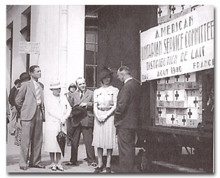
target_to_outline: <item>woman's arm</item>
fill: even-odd
[[[63,106],[65,110],[65,112],[64,112],[62,117],[61,120],[62,123],[65,123],[66,120],[70,115],[72,108],[66,97],[64,95],[63,100],[63,105],[65,106]]]

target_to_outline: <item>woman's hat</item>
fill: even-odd
[[[75,83],[71,83],[68,88],[69,91],[70,89],[71,88],[75,88],[76,90],[77,87]]]
[[[72,83],[68,86],[71,87],[76,87],[76,84],[74,83]]]
[[[104,67],[100,74],[100,79],[102,80],[107,77],[110,76],[111,78],[113,73],[110,68]]]
[[[48,88],[53,89],[57,89],[62,87],[59,81],[57,80],[55,80],[50,83],[50,87]]]

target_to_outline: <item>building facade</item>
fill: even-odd
[[[70,83],[74,82],[77,77],[84,75],[84,43],[85,35],[84,31],[85,21],[83,20],[85,17],[85,6],[39,6],[35,5],[29,6],[22,5],[16,6],[7,6],[7,36],[6,61],[7,68],[6,72],[7,82],[7,90],[9,90],[13,85],[14,80],[18,78],[21,73],[27,71],[31,65],[39,65],[42,71],[42,77],[40,80],[45,86],[45,92],[47,92],[50,81],[54,79],[59,79],[63,85],[67,88]],[[22,53],[20,42],[24,42],[39,43],[39,52],[30,52]]]
[[[134,77],[139,80],[139,55],[140,31],[153,27],[157,24],[157,6],[124,6],[82,5],[7,5],[6,11],[6,87],[8,92],[13,85],[13,82],[18,78],[21,73],[27,71],[31,65],[39,65],[42,71],[42,77],[40,80],[45,86],[45,96],[47,95],[49,84],[52,79],[59,79],[64,87],[62,91],[66,92],[69,84],[73,82],[80,76],[85,77],[89,88],[94,89],[100,86],[99,71],[105,66],[112,68],[116,77],[116,70],[122,65],[127,65],[132,68]],[[114,78],[113,83],[120,88],[120,82]]]

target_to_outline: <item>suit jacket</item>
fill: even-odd
[[[36,111],[37,105],[36,95],[35,88],[34,84],[32,80],[29,80],[29,81],[22,83],[22,84],[16,97],[15,100],[17,107],[21,114],[20,116],[21,120],[26,121],[28,121],[32,119]],[[43,85],[44,84],[40,83],[41,95],[41,110],[43,119],[44,121],[44,102],[43,89]]]
[[[10,90],[9,97],[9,102],[11,106],[15,106],[16,102],[15,104],[15,98],[18,92],[17,88],[15,86]]]
[[[87,127],[92,127],[94,126],[94,122],[93,105],[93,91],[92,91],[88,89],[87,88],[84,95],[80,100],[80,91],[78,91],[78,90],[73,93],[74,105],[74,106],[84,102],[85,103],[87,103],[87,116],[80,121],[80,123],[76,124],[71,125],[74,127],[75,127],[79,125],[81,123],[82,126]]]
[[[140,91],[140,86],[138,82],[137,82],[133,79],[129,80],[123,85],[123,86],[119,92],[117,99],[117,104],[114,116],[114,123],[116,127],[123,128],[129,128],[133,129],[138,128],[139,122],[139,111]]]

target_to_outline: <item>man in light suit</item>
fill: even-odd
[[[87,111],[86,110],[87,113],[85,117],[79,122],[72,122],[71,126],[68,126],[69,130],[68,131],[68,136],[71,140],[71,156],[70,161],[65,165],[77,165],[78,149],[80,137],[81,132],[82,133],[85,144],[87,157],[88,164],[93,166],[97,166],[97,164],[95,160],[95,156],[94,147],[92,146],[93,134],[94,119],[93,108],[93,91],[90,90],[86,88],[85,78],[79,78],[76,80],[76,84],[78,89],[73,93],[74,105],[78,105],[81,107],[85,107]],[[71,119],[78,119],[73,117],[74,118],[68,118]]]
[[[44,120],[44,109],[43,84],[37,81],[41,76],[41,71],[38,65],[32,65],[29,69],[31,80],[23,83],[17,95],[15,100],[17,107],[20,111],[21,115],[20,116],[22,128],[21,142],[20,153],[20,162],[19,160],[20,169],[27,170],[28,166],[28,157],[29,159],[29,167],[45,168],[46,167],[40,164],[41,160],[42,136],[43,138],[42,127],[42,123]],[[30,149],[30,158],[29,155],[29,147]]]
[[[118,69],[117,73],[118,77],[123,83],[124,84],[119,93],[117,99],[117,103],[114,116],[114,122],[116,129],[116,130],[118,137],[119,157],[120,171],[125,173],[126,172],[133,172],[134,168],[135,152],[135,136],[136,132],[135,132],[138,127],[139,123],[138,122],[139,104],[140,96],[140,87],[138,82],[137,82],[131,77],[129,68],[125,66],[123,66]]]

